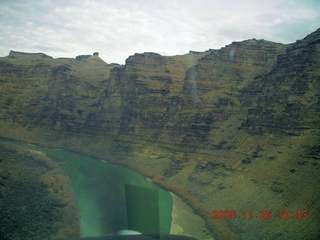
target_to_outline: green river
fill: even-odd
[[[46,153],[50,158],[60,163],[63,169],[70,177],[73,188],[80,211],[80,231],[81,237],[98,236],[104,236],[123,229],[130,229],[149,234],[166,234],[170,233],[172,205],[172,199],[169,193],[157,186],[147,181],[145,177],[127,168],[120,166],[67,150],[59,149],[51,149],[11,140],[5,139],[0,139],[0,142],[4,142],[16,145],[21,147]]]

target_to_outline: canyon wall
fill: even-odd
[[[319,167],[320,151],[319,136],[320,29],[303,39],[288,45],[253,39],[240,42],[234,42],[218,50],[211,49],[205,52],[191,52],[178,56],[162,56],[156,53],[135,54],[127,59],[125,65],[107,64],[100,59],[97,54],[79,56],[74,59],[63,58],[55,59],[41,53],[23,53],[11,51],[7,57],[0,58],[0,136],[26,141],[52,147],[61,147],[81,152],[121,164],[153,176],[167,184],[178,185],[199,202],[212,210],[235,210],[239,218],[232,220],[207,220],[209,224],[216,221],[214,232],[216,238],[223,238],[225,231],[233,232],[232,238],[253,239],[259,238],[282,239],[306,238],[315,239],[320,237],[319,226],[320,222]],[[289,210],[292,218],[281,221],[279,210]],[[308,221],[297,218],[296,213],[303,210],[309,211]],[[260,218],[264,210],[271,210],[274,216],[268,220]],[[243,210],[255,212],[253,219],[244,219]],[[225,227],[219,229],[219,223]]]

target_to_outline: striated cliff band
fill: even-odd
[[[320,161],[320,104],[320,28],[303,39],[288,45],[253,39],[240,42],[234,42],[218,50],[211,49],[205,52],[192,52],[179,56],[162,56],[156,53],[135,54],[127,59],[125,65],[107,64],[96,54],[79,56],[75,59],[65,58],[54,59],[42,53],[24,53],[11,51],[9,55],[0,59],[0,136],[48,146],[70,149],[124,165],[141,172],[157,183],[181,196],[206,220],[216,239],[320,239],[320,233]],[[237,214],[235,219],[212,219],[214,210],[235,210],[225,218],[233,218]]]

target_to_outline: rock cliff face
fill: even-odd
[[[320,78],[319,41],[319,29],[317,32],[308,36],[304,40],[298,41],[292,45],[287,47],[285,54],[279,55],[275,66],[271,71],[259,76],[243,90],[243,104],[250,105],[246,121],[243,125],[246,130],[253,133],[267,132],[270,133],[280,133],[300,136],[305,131],[311,132],[318,128],[319,124],[319,86]]]
[[[319,133],[320,29],[302,40],[286,45],[255,39],[232,43],[221,49],[202,52],[190,52],[184,55],[168,57],[153,53],[136,54],[128,58],[125,65],[106,64],[96,54],[79,56],[75,59],[54,59],[44,54],[30,54],[11,51],[8,57],[0,58],[0,135],[49,146],[62,147],[80,151],[162,177],[165,182],[179,185],[212,210],[235,210],[240,218],[233,220],[211,220],[226,222],[228,227],[221,230],[216,228],[214,232],[217,238],[224,236],[223,231],[234,232],[240,238],[270,238],[274,239],[305,238],[315,239],[319,236],[319,162],[320,156]],[[290,210],[292,218],[280,222],[279,210]],[[272,210],[273,218],[266,221],[260,219],[263,210]],[[300,210],[308,210],[308,222],[294,216]],[[255,212],[253,219],[244,219],[243,210]]]

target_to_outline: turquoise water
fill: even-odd
[[[145,180],[145,177],[127,168],[116,165],[110,164],[104,161],[100,161],[91,157],[70,151],[59,149],[50,149],[11,140],[4,139],[0,139],[0,142],[5,142],[13,144],[33,150],[44,152],[55,161],[60,162],[63,169],[69,176],[73,187],[80,211],[80,231],[81,237],[98,236],[104,236],[122,229],[128,229],[128,222],[139,222],[145,226],[153,222],[159,224],[157,232],[152,228],[145,227],[138,229],[133,229],[146,233],[165,234],[170,233],[172,205],[172,199],[169,193],[157,186]],[[132,189],[140,189],[143,191],[136,191],[140,195],[132,197],[130,194],[132,199],[126,198],[125,187],[137,187]],[[148,211],[154,207],[154,205],[158,205],[154,208],[156,212],[147,214],[148,218],[143,210]],[[128,206],[134,206],[135,209],[126,210]],[[128,216],[128,212],[135,215]],[[141,202],[143,206],[138,207]],[[158,196],[156,201],[154,196]]]

